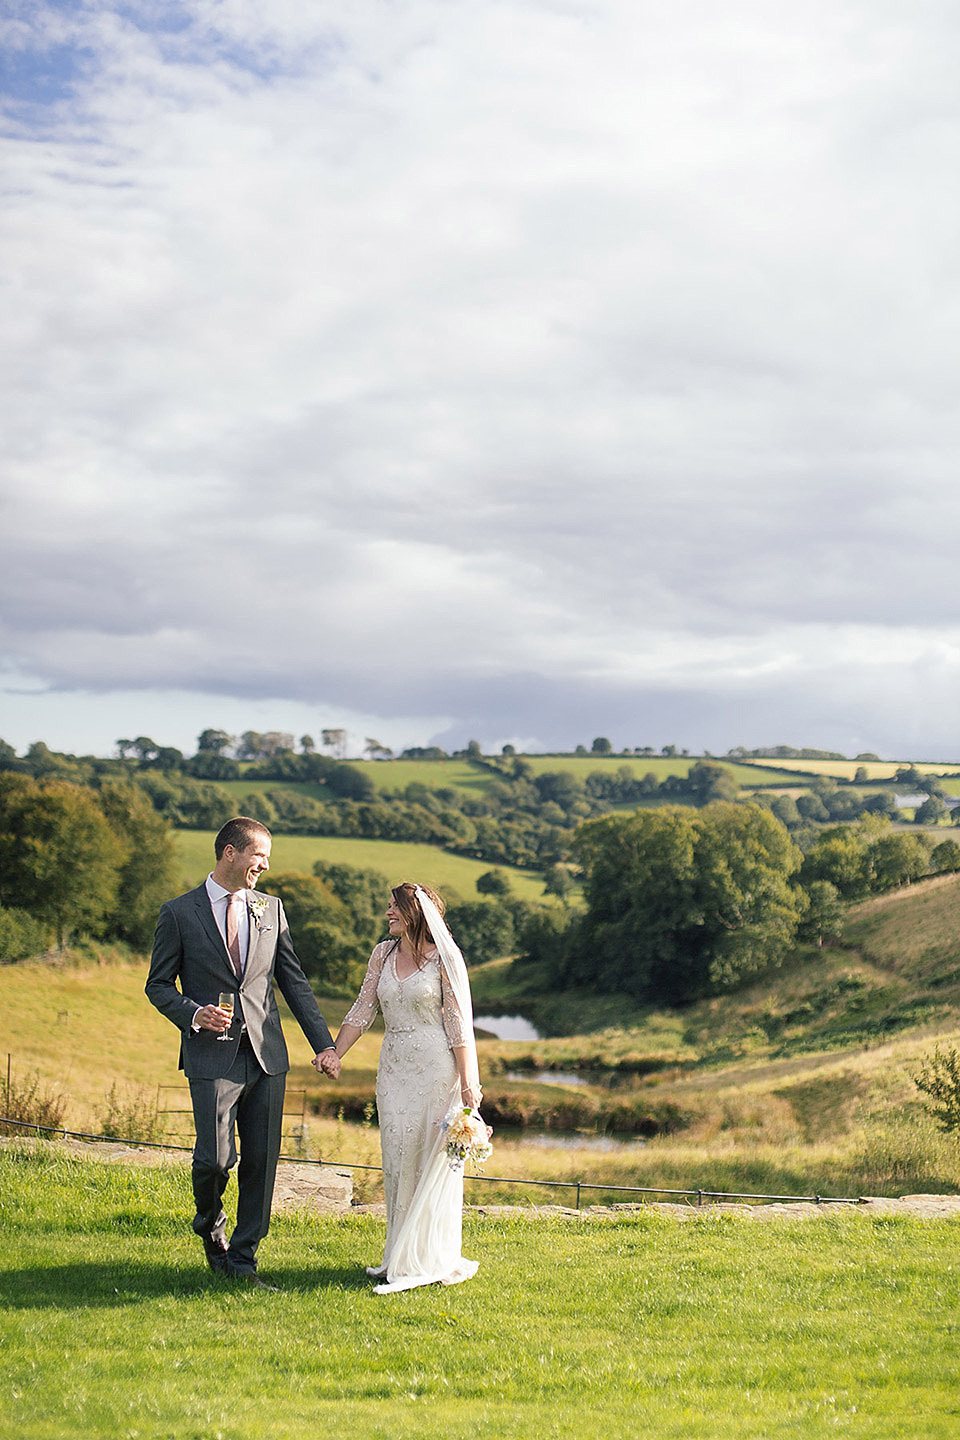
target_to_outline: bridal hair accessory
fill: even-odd
[[[474,1031],[472,1002],[467,969],[462,954],[449,931],[436,904],[421,886],[415,884],[414,892],[437,949],[463,1025],[464,1045],[467,1052],[466,1081],[471,1089],[479,1091],[479,1072]]]
[[[451,1170],[461,1170],[468,1159],[479,1168],[492,1155],[493,1149],[489,1139],[488,1128],[481,1118],[467,1107],[451,1111],[440,1123],[444,1138],[444,1148]]]

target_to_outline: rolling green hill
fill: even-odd
[[[476,879],[494,867],[506,874],[513,896],[529,901],[551,903],[544,895],[542,877],[505,865],[492,866],[490,862],[452,854],[433,846],[356,838],[275,835],[270,866],[275,872],[296,871],[310,874],[315,861],[320,860],[380,871],[384,877],[385,896],[389,887],[409,878],[427,884],[441,892],[449,900],[477,900]],[[176,830],[174,834],[187,885],[198,885],[212,867],[214,831]]]

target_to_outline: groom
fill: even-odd
[[[289,1064],[273,986],[274,980],[315,1052],[317,1066],[336,1079],[341,1068],[329,1030],[296,955],[280,900],[254,890],[259,875],[268,869],[272,841],[269,829],[253,819],[237,816],[223,827],[214,841],[215,867],[202,886],[165,904],[160,910],[146,990],[149,1000],[182,1031],[180,1065],[189,1081],[196,1131],[192,1176],[196,1210],[193,1228],[202,1239],[208,1264],[214,1270],[258,1286],[256,1249],[268,1229],[280,1143],[286,1074]],[[237,1163],[236,1134],[240,1142],[236,1227],[226,1245],[226,1219],[221,1202],[231,1168]],[[218,1006],[221,991],[235,995],[234,1016]]]

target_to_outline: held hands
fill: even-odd
[[[311,1063],[318,1071],[323,1073],[335,1080],[339,1078],[341,1071],[341,1060],[334,1049],[327,1049],[317,1055]]]

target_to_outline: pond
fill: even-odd
[[[509,1081],[535,1082],[551,1085],[584,1086],[594,1082],[585,1076],[575,1072],[564,1072],[549,1070],[534,1071],[508,1071],[506,1077]]]
[[[528,1019],[519,1015],[508,1015],[498,1016],[478,1015],[474,1017],[475,1030],[486,1032],[499,1040],[520,1041],[532,1041],[541,1038],[537,1029]]]
[[[529,1128],[499,1127],[496,1133],[502,1141],[510,1139],[536,1148],[570,1150],[587,1150],[607,1152],[639,1150],[648,1143],[644,1138],[633,1136],[601,1135],[567,1131],[536,1130]]]

